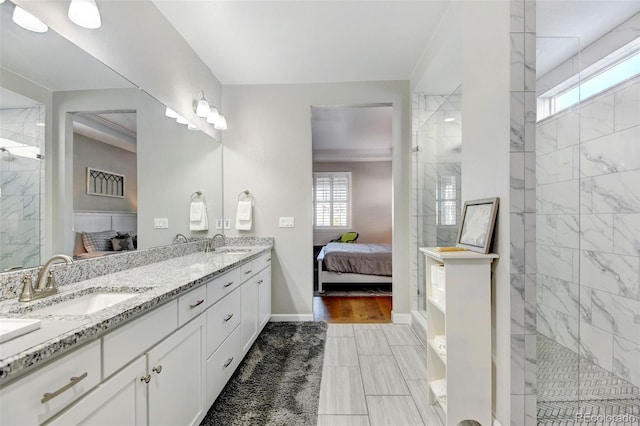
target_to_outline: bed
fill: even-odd
[[[318,292],[323,293],[323,284],[332,283],[341,283],[345,284],[360,283],[392,283],[392,249],[390,244],[367,244],[331,242],[324,246],[317,257],[318,265]]]
[[[73,223],[75,234],[74,250],[73,254],[75,259],[82,259],[98,257],[117,253],[123,250],[137,248],[137,214],[125,212],[97,212],[75,211]],[[114,244],[111,240],[116,240],[118,250],[114,250]]]

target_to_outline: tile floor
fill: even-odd
[[[426,350],[408,325],[392,324],[329,324],[328,327],[318,414],[318,426],[409,426],[416,425],[437,426],[443,423],[427,403],[427,355]]]

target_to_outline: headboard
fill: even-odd
[[[137,231],[137,213],[127,212],[96,212],[74,211],[73,229],[75,233],[74,256],[86,252],[82,243],[81,232],[98,232],[107,230],[124,231]]]

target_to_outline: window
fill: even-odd
[[[538,98],[538,110],[537,117],[538,121],[576,105],[581,101],[587,99],[640,74],[640,37],[631,43],[585,69],[579,74],[549,90]]]
[[[351,172],[345,172],[327,173],[325,172],[318,172],[313,174],[314,228],[330,229],[339,228],[343,229],[350,228],[351,192]]]
[[[436,189],[436,215],[437,225],[457,225],[457,199],[456,176],[440,176]]]

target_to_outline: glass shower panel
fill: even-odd
[[[0,110],[0,272],[14,268],[36,266],[40,264],[40,256],[42,245],[41,230],[43,222],[41,212],[43,208],[42,193],[44,174],[44,106],[32,100],[4,89],[0,89],[3,98]]]
[[[416,223],[417,247],[454,246],[456,242],[461,205],[461,150],[462,146],[461,125],[461,89],[459,86],[451,95],[439,96],[418,94],[414,96],[414,109],[419,108],[414,113],[414,119],[418,122],[413,153],[416,209],[415,219]],[[417,310],[426,316],[426,296],[423,255],[416,249],[417,279]]]

